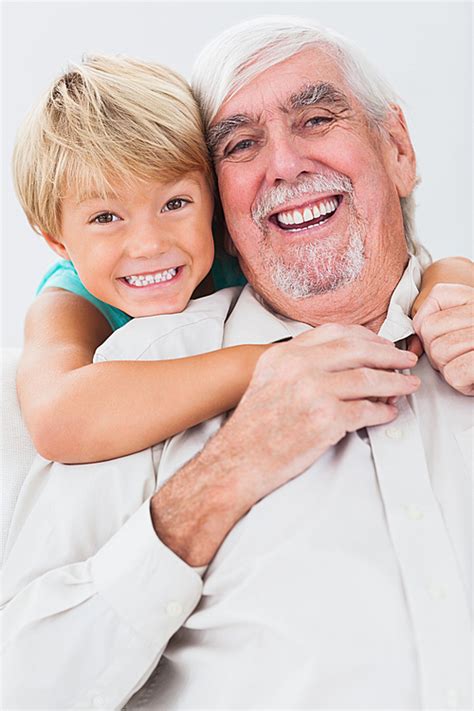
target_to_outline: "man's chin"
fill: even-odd
[[[323,249],[320,243],[312,243],[299,246],[294,255],[286,254],[282,256],[269,255],[266,266],[274,288],[291,299],[300,300],[327,294],[343,287],[357,280],[361,274],[365,261],[363,241],[360,234],[353,234],[345,250],[341,251],[339,244],[337,249],[328,249],[326,244]]]

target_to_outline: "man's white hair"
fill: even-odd
[[[195,62],[191,82],[196,97],[201,107],[205,125],[208,129],[223,103],[234,95],[260,73],[310,47],[323,48],[336,62],[353,94],[365,109],[368,119],[376,129],[380,130],[387,113],[393,111],[392,106],[399,100],[395,92],[354,44],[337,33],[311,20],[284,16],[266,16],[241,23],[230,28],[216,37],[203,49]],[[415,201],[413,191],[408,197],[400,199],[406,239],[410,253],[425,256],[426,252],[415,239],[414,222]]]

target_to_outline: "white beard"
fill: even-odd
[[[362,230],[358,222],[354,221],[350,228],[349,242],[343,251],[341,251],[341,237],[335,236],[309,243],[297,245],[293,249],[289,248],[285,251],[284,257],[273,254],[269,245],[262,245],[266,254],[265,265],[269,272],[273,283],[277,289],[293,299],[303,299],[324,294],[333,291],[354,281],[359,277],[365,262],[364,245]]]
[[[328,293],[354,281],[359,277],[365,262],[364,247],[365,227],[354,206],[353,187],[349,178],[334,171],[329,171],[324,174],[316,174],[308,175],[290,185],[283,183],[269,190],[259,200],[251,212],[253,220],[262,233],[261,247],[264,254],[264,265],[277,289],[293,299],[302,299]],[[340,248],[344,241],[343,235],[334,235],[321,240],[287,247],[283,256],[274,254],[269,237],[266,220],[269,214],[286,202],[320,192],[344,193],[349,207],[349,239],[345,247]]]

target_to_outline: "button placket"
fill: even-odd
[[[399,564],[413,624],[421,671],[421,694],[423,707],[447,707],[446,689],[463,689],[470,675],[469,654],[470,650],[469,613],[464,589],[446,526],[433,491],[418,423],[405,397],[398,402],[399,416],[390,427],[369,428],[368,432],[389,530]]]
[[[415,504],[411,503],[409,504],[405,504],[404,508],[407,518],[412,521],[416,522],[420,521],[424,518],[425,514],[423,510]]]

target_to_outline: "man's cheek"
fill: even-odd
[[[253,173],[242,169],[242,166],[236,165],[228,165],[219,169],[217,173],[219,193],[220,193],[223,208],[241,216],[246,216],[250,215],[251,206],[256,196],[257,189],[253,185]]]

